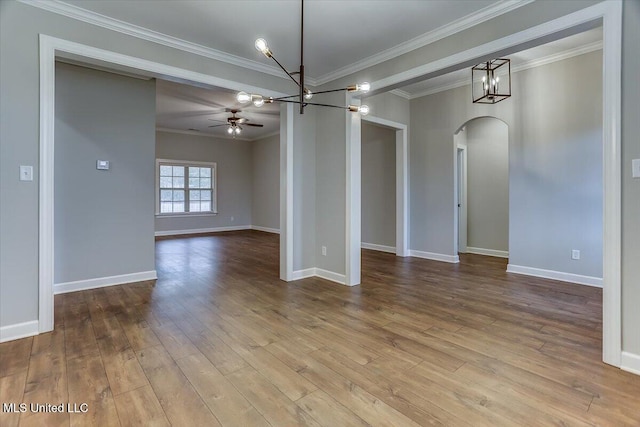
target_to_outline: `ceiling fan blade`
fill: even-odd
[[[218,127],[223,126],[227,126],[227,124],[219,124],[215,125],[207,126],[210,128]]]
[[[246,123],[244,123],[245,126],[261,127],[265,126],[262,124]]]
[[[239,124],[245,123],[250,120],[246,118],[238,118],[240,119],[236,120],[236,123],[241,123]]]

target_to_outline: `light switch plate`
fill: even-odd
[[[635,178],[640,178],[640,159],[633,159],[632,162],[632,177]]]
[[[30,166],[21,165],[19,169],[20,171],[20,181],[33,181],[33,168],[34,167]]]
[[[96,168],[99,170],[109,170],[110,167],[109,162],[110,161],[104,160],[97,160],[96,164]]]

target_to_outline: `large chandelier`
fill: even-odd
[[[275,98],[271,97],[266,97],[259,94],[248,93],[243,91],[237,94],[237,101],[244,104],[251,101],[256,107],[260,107],[267,103],[282,102],[299,104],[299,110],[300,114],[304,114],[304,108],[309,105],[337,108],[366,115],[369,111],[369,107],[365,105],[350,105],[344,106],[312,102],[310,101],[314,95],[341,91],[352,92],[359,91],[365,93],[370,90],[370,84],[365,82],[344,88],[314,92],[308,89],[305,85],[304,62],[304,0],[301,0],[301,20],[300,43],[300,64],[299,71],[289,72],[284,67],[274,56],[264,39],[258,38],[255,42],[255,47],[267,57],[273,59],[276,63],[298,87],[298,94]]]
[[[472,95],[473,103],[481,103],[494,104],[511,97],[511,83],[510,60],[505,58],[499,58],[478,64],[472,68]]]

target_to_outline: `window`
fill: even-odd
[[[162,215],[175,214],[185,215],[192,214],[207,214],[217,213],[216,198],[216,163],[183,162],[168,160],[157,160],[156,172],[157,186],[156,199],[156,214]]]

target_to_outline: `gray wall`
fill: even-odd
[[[346,222],[345,216],[346,202],[346,148],[345,143],[346,127],[345,112],[341,110],[332,108],[317,108],[315,112],[317,121],[315,157],[316,163],[316,267],[339,274],[345,274],[345,244]],[[319,95],[317,102],[338,105],[345,104],[345,98],[340,94]],[[327,255],[323,256],[321,250],[322,246],[327,247]]]
[[[252,189],[253,179],[251,142],[239,140],[217,138],[187,134],[163,132],[158,131],[156,135],[156,158],[160,159],[213,162],[217,163],[217,215],[187,216],[156,216],[155,225],[157,231],[173,231],[233,226],[248,226],[252,224]]]
[[[474,248],[508,251],[509,237],[509,185],[508,126],[503,122],[494,118],[480,118],[468,122],[465,130],[467,142],[467,246]]]
[[[396,232],[395,228],[396,218],[396,143],[395,130],[371,124],[363,121],[361,139],[362,179],[361,202],[361,220],[362,232],[361,239],[363,243],[368,243],[396,247]]]
[[[411,100],[410,180],[411,214],[411,249],[453,255],[454,158],[453,133],[471,118],[490,116],[498,117],[509,125],[509,252],[511,264],[597,277],[602,276],[602,153],[601,50],[591,53],[513,74],[513,97],[496,105],[471,104],[470,86],[463,87]],[[578,261],[571,260],[571,249],[581,249],[583,258]]]
[[[640,1],[624,1],[623,6],[623,41],[622,106],[623,110],[622,119],[622,264],[622,300],[623,350],[640,356],[640,311],[637,307],[640,303],[640,180],[631,178],[631,160],[640,158],[640,123],[638,116],[640,109],[640,57],[637,53],[640,42]]]
[[[280,134],[272,136],[251,142],[253,180],[252,193],[252,225],[264,227],[279,230],[280,224]]]
[[[56,64],[55,177],[55,284],[60,283],[155,270],[153,226],[154,199],[155,105],[155,81],[145,81],[64,64]],[[110,161],[110,171],[100,171],[95,168],[97,159]]]

